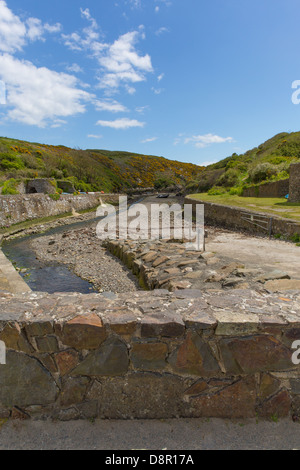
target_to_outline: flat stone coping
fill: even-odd
[[[181,336],[186,328],[214,329],[216,334],[232,334],[237,335],[238,331],[252,333],[265,326],[277,325],[282,327],[291,326],[300,327],[300,290],[287,292],[283,295],[279,294],[266,294],[246,289],[236,289],[229,291],[202,292],[195,289],[185,289],[172,292],[162,289],[151,291],[144,291],[116,294],[112,293],[94,294],[64,293],[51,294],[36,292],[30,292],[14,294],[0,292],[0,327],[7,322],[15,321],[20,323],[43,322],[66,323],[79,316],[90,316],[97,317],[106,325],[131,325],[130,329],[137,330],[142,329],[146,336],[160,334],[165,330],[165,336]]]

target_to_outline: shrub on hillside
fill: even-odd
[[[229,194],[232,195],[242,196],[243,192],[243,187],[233,187],[229,189]]]
[[[216,186],[220,186],[231,187],[236,185],[239,181],[239,173],[237,169],[228,169],[217,181]]]
[[[288,141],[284,142],[280,145],[280,151],[283,156],[300,158],[300,146],[299,142],[286,142]]]
[[[233,160],[228,163],[226,167],[227,170],[231,169],[235,169],[242,173],[244,173],[247,171],[248,167],[247,163],[246,163],[242,161],[237,161]]]
[[[280,179],[285,179],[289,178],[289,172],[285,171],[280,171],[275,175],[273,175],[270,179],[271,181],[282,180]]]
[[[207,194],[210,195],[222,195],[227,193],[227,190],[223,187],[214,186],[214,187],[209,190]]]
[[[48,195],[52,200],[57,201],[60,199],[60,193],[56,193],[54,194],[48,194]]]
[[[17,156],[7,153],[3,153],[5,154],[0,154],[0,167],[2,171],[14,169],[16,170],[23,169],[25,165],[21,158]]]
[[[185,191],[190,193],[195,192],[197,192],[199,189],[199,182],[195,181],[192,181],[188,183],[185,187]]]
[[[216,185],[218,180],[225,172],[224,168],[216,170],[205,170],[200,173],[198,177],[198,178],[194,181],[198,183],[198,186],[197,191],[202,192],[206,192]]]
[[[278,155],[268,157],[265,161],[273,165],[276,165],[285,164],[288,166],[289,166],[291,161],[291,157],[287,157]]]
[[[166,188],[175,184],[173,180],[169,177],[167,177],[161,176],[154,181],[154,185],[155,189],[161,189]]]
[[[18,182],[13,178],[4,182],[3,186],[2,187],[2,195],[14,195],[19,194],[19,191],[17,189]]]
[[[278,171],[277,167],[271,164],[266,162],[267,163],[261,163],[256,166],[249,171],[249,178],[251,182],[256,183],[266,180],[270,179],[273,175],[277,175]]]

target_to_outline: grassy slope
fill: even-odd
[[[231,187],[241,187],[265,181],[269,181],[288,178],[288,170],[291,163],[300,161],[300,132],[292,133],[280,133],[259,146],[240,155],[235,154],[222,160],[217,163],[207,166],[193,182],[188,185],[189,192],[201,192],[206,191],[214,186]],[[253,170],[262,164],[268,164],[273,167],[274,174],[256,181],[253,177]]]
[[[102,190],[106,192],[125,190],[132,187],[151,187],[159,177],[167,177],[177,184],[185,184],[195,177],[202,169],[196,165],[168,160],[162,157],[151,156],[125,152],[112,152],[104,150],[87,150],[73,149],[62,146],[54,146],[36,143],[32,143],[2,137],[0,141],[0,182],[10,178],[22,179],[39,177],[40,178],[70,179],[77,184],[82,181],[80,189],[85,190],[84,185],[88,185],[86,190]]]
[[[208,202],[247,209],[247,210],[264,213],[271,214],[275,216],[293,219],[299,222],[300,220],[300,204],[290,203],[284,198],[247,198],[234,195],[224,194],[220,195],[210,196],[206,193],[199,194],[194,194],[189,196],[201,201]]]

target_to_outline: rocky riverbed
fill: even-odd
[[[99,292],[130,292],[140,289],[139,282],[147,289],[162,288],[170,290],[185,288],[201,289],[203,291],[241,289],[265,290],[270,282],[281,280],[287,281],[291,278],[287,273],[277,269],[270,269],[238,262],[232,258],[209,252],[190,252],[185,250],[184,244],[172,243],[160,240],[144,242],[134,241],[113,242],[103,245],[96,235],[96,222],[88,227],[70,230],[50,236],[42,236],[31,241],[31,247],[35,252],[38,259],[47,262],[55,262],[65,264],[79,276],[92,283]],[[141,279],[139,268],[135,270],[132,262],[128,263],[128,259],[136,261],[136,267],[144,265]],[[139,279],[125,266],[127,264],[138,275]],[[298,289],[299,280],[297,285],[291,284],[288,289]],[[120,250],[126,254],[120,256]]]
[[[124,266],[122,262],[110,253],[101,245],[101,241],[96,237],[96,222],[90,226],[83,229],[71,230],[58,234],[36,238],[30,242],[32,248],[35,252],[38,259],[47,262],[55,262],[65,264],[80,277],[92,283],[99,292],[113,292],[118,293],[135,291],[139,289],[137,278],[133,275],[129,269]]]

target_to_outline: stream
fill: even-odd
[[[10,261],[24,272],[19,273],[33,291],[52,293],[59,292],[76,292],[86,294],[94,292],[98,292],[95,288],[92,283],[82,279],[70,270],[67,266],[53,262],[47,262],[37,259],[34,251],[30,246],[30,242],[35,238],[53,235],[74,229],[86,228],[102,218],[96,216],[95,218],[66,225],[61,225],[54,228],[50,229],[43,233],[31,235],[3,242],[1,246],[2,251]],[[131,205],[135,205],[144,199],[139,197],[138,200],[134,201]]]
[[[19,268],[25,271],[20,273],[24,280],[33,291],[37,291],[50,293],[59,292],[77,292],[85,294],[95,292],[97,292],[91,283],[82,279],[70,270],[67,266],[52,262],[48,263],[37,259],[34,251],[30,246],[30,242],[35,238],[52,235],[75,229],[86,227],[100,218],[96,218],[63,226],[59,226],[49,230],[42,234],[35,234],[5,242],[1,246],[3,252],[12,263]]]

